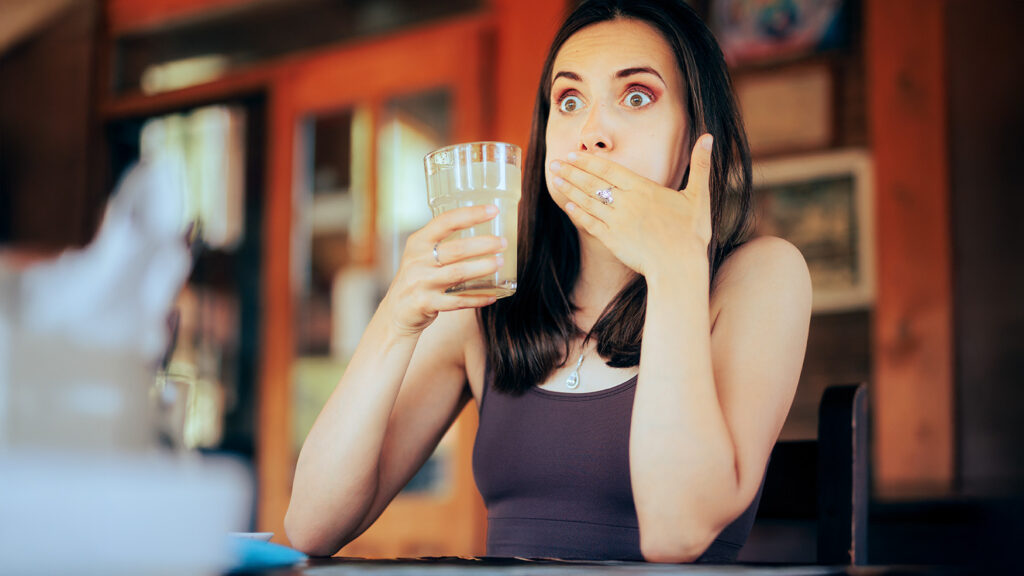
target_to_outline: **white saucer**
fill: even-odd
[[[230,532],[228,536],[239,538],[263,541],[267,542],[270,541],[274,534],[273,532]]]

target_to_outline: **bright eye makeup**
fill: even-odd
[[[562,93],[558,98],[558,106],[561,112],[566,113],[572,113],[578,111],[583,105],[582,98],[574,91],[569,90]]]
[[[628,86],[620,101],[621,105],[634,110],[642,109],[657,101],[658,97],[652,89],[640,84],[633,84]],[[566,89],[559,94],[555,100],[558,108],[562,114],[573,114],[580,111],[586,104],[582,96],[574,89]]]
[[[643,108],[654,102],[656,98],[652,90],[640,85],[632,85],[627,90],[622,102],[626,107],[637,109]]]

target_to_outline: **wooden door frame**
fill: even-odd
[[[275,532],[277,540],[284,541],[283,519],[287,509],[294,466],[291,433],[291,366],[294,359],[293,306],[290,253],[297,161],[301,153],[297,132],[302,119],[312,114],[365,105],[376,111],[387,98],[444,87],[453,90],[453,139],[457,141],[481,139],[485,133],[483,100],[485,81],[482,65],[487,35],[493,31],[492,19],[485,14],[450,19],[441,24],[321,52],[282,70],[271,81],[268,102],[270,121],[267,216],[265,222],[265,321],[257,438],[258,520],[259,530]],[[470,450],[457,450],[455,491],[464,495],[450,504],[448,512],[477,519],[459,528],[465,538],[475,538],[472,552],[482,552],[485,517],[470,471]],[[409,497],[399,504],[411,515],[423,520],[428,509],[438,503]],[[472,421],[460,426],[459,446],[472,446],[476,412],[468,408],[461,417]],[[375,184],[371,169],[368,197],[375,197]],[[371,237],[376,235],[375,225],[371,224]]]

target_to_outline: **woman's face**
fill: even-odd
[[[608,158],[664,186],[679,189],[689,161],[687,115],[685,109],[685,91],[681,72],[671,48],[657,29],[641,21],[626,18],[589,25],[568,39],[557,54],[552,71],[551,109],[546,128],[546,168],[551,160],[564,160],[570,152],[584,151]],[[564,209],[567,199],[552,187],[550,169],[545,168],[547,183],[553,200]]]

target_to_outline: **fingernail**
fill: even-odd
[[[556,160],[552,160],[549,165],[551,170],[554,171],[558,171],[561,167],[561,163]]]
[[[490,205],[486,206],[486,213],[490,215],[494,215],[498,213],[498,211],[499,211],[497,207],[493,205]]]
[[[707,135],[703,140],[701,144],[704,149],[711,151],[713,144],[713,136]]]
[[[574,211],[576,207],[573,203],[570,202],[566,204],[566,209],[568,212],[572,212]]]
[[[559,186],[561,186],[565,184],[565,180],[560,177],[556,177],[553,179],[553,183]]]
[[[578,155],[574,152],[570,152],[567,157],[568,157],[568,160],[573,161],[577,160],[578,159]]]
[[[503,265],[504,263],[504,257],[500,254],[496,256],[496,262],[499,267]]]
[[[508,240],[506,238],[502,237],[500,240],[501,248],[503,249],[507,248],[508,244]]]

